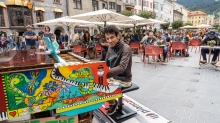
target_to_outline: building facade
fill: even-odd
[[[28,0],[2,0],[0,8],[0,30],[8,34],[13,33],[17,31],[21,35],[23,34],[22,33],[26,31],[26,26],[52,19],[59,18],[67,15],[66,9],[66,0],[51,0],[53,1],[45,0],[33,0],[29,3],[28,2]],[[52,34],[53,33],[59,34],[62,30],[62,32],[65,32],[66,28],[62,27],[50,26]],[[33,31],[37,33],[41,31],[44,31],[44,26],[42,25],[34,25]],[[32,8],[28,8],[28,4],[32,4]]]
[[[134,14],[138,14],[141,10],[142,12],[142,7],[143,9],[144,10],[149,11],[153,11],[153,0],[133,0],[135,5],[134,10]],[[124,0],[126,1],[128,0]],[[143,5],[142,3],[143,1]]]
[[[215,23],[215,19],[214,21],[215,16],[213,15],[208,15],[207,19],[207,23],[208,25],[212,25],[212,27]]]
[[[201,11],[190,11],[192,12],[188,12],[188,21],[192,23],[194,27],[195,26],[202,24],[207,24],[208,15],[205,13]]]
[[[67,6],[67,10],[69,14],[69,16],[72,16],[84,13],[98,10],[105,9],[111,10],[111,11],[120,13],[124,7],[123,4],[124,6],[123,0],[68,0]],[[96,26],[89,28],[91,27],[84,27],[74,26],[76,27],[71,27],[70,31],[73,32],[81,32],[83,30],[88,29],[90,30],[90,34],[96,34],[97,30],[97,28]]]
[[[161,21],[166,21],[172,23],[173,21],[173,7],[172,3],[168,1],[164,1],[164,3],[160,18]]]

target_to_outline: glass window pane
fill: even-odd
[[[3,7],[0,7],[0,27],[4,27],[5,25],[4,15],[3,11]]]
[[[36,17],[37,23],[45,21],[44,20],[43,15],[43,11],[36,11]],[[43,27],[43,25],[39,25],[38,27]]]

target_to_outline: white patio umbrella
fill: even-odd
[[[131,20],[133,19],[129,18],[128,17],[118,13],[114,12],[104,9],[96,11],[86,13],[73,16],[69,17],[73,19],[77,19],[93,22],[104,22],[104,25],[106,25],[106,22],[120,21],[125,20]]]
[[[154,19],[147,19],[151,21],[152,21],[153,24],[163,24],[167,23],[167,22]]]
[[[124,20],[120,21],[116,21],[115,23],[128,24],[132,24],[134,27],[134,32],[135,30],[135,26],[140,25],[144,25],[153,23],[153,21],[151,21],[148,19],[146,19],[136,15],[132,15],[134,16],[130,16],[128,17],[132,20],[126,20],[122,21]]]
[[[68,17],[61,17],[63,18],[54,19],[38,23],[32,24],[35,25],[47,25],[62,26],[69,26],[70,27],[76,25],[87,23],[92,23],[90,22],[82,20],[72,19],[71,19]]]
[[[179,28],[183,29],[190,29],[197,28],[195,26],[194,26],[187,25]]]
[[[204,24],[200,24],[202,25],[197,25],[196,28],[212,28],[212,26],[210,25]]]

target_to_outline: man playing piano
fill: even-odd
[[[109,25],[104,28],[104,32],[107,43],[108,41],[109,46],[108,51],[106,57],[106,62],[108,67],[110,67],[110,71],[107,74],[107,79],[109,83],[109,84],[114,83],[120,83],[122,86],[122,88],[130,87],[131,85],[132,76],[131,72],[132,60],[132,51],[129,46],[125,43],[119,40],[119,32],[118,28],[113,25]],[[107,102],[109,102],[109,108],[107,112],[107,115],[113,115],[117,107],[118,103],[116,100],[112,100]]]

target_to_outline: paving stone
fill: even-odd
[[[194,106],[193,103],[188,102],[184,101],[180,103],[182,104],[181,105],[186,107],[191,108]]]
[[[182,118],[181,123],[196,123],[196,120],[186,119],[188,118]]]
[[[188,87],[186,91],[192,92],[196,92],[196,89],[189,88]]]
[[[189,112],[178,110],[177,112],[177,116],[180,116],[185,118],[189,118],[190,114]]]
[[[207,112],[208,111],[199,110],[199,115],[210,118],[213,118],[213,113]]]
[[[198,121],[196,122],[199,123],[205,122],[205,117],[195,114],[191,113],[190,118],[190,119]]]
[[[181,117],[179,116],[170,114],[168,117],[168,119],[174,122],[181,122]]]
[[[219,119],[215,119],[207,117],[205,119],[205,123],[220,123],[220,120]]]

